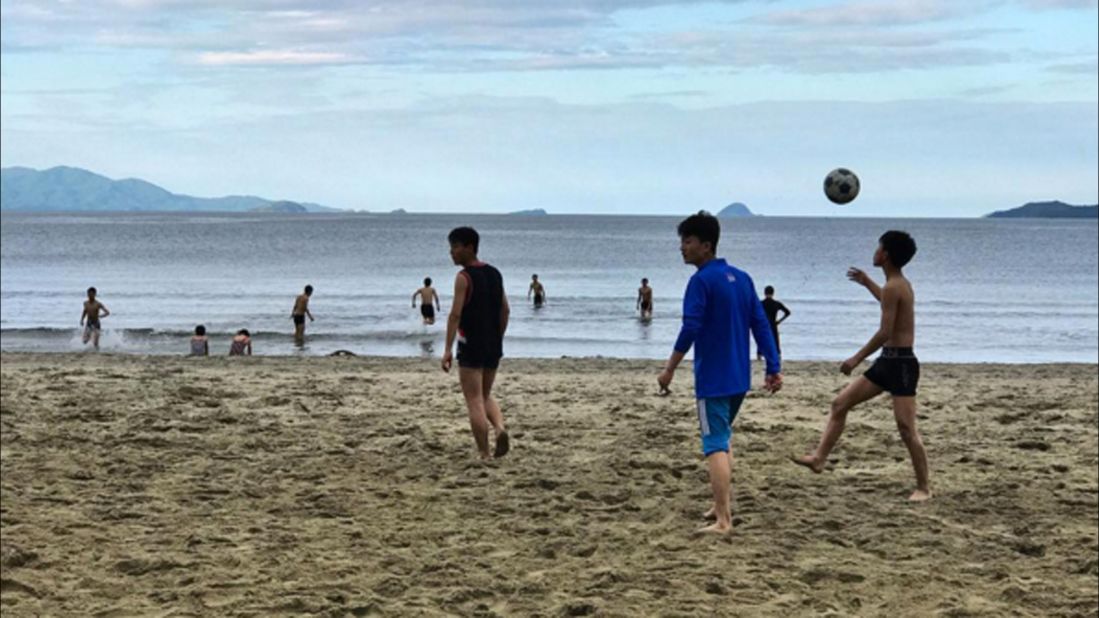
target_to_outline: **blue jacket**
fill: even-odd
[[[713,259],[702,266],[690,279],[684,297],[682,327],[674,347],[676,351],[685,353],[694,345],[694,364],[696,397],[700,399],[735,395],[748,392],[751,384],[751,356],[748,338],[750,330],[754,337],[758,348],[765,358],[768,374],[780,373],[781,365],[769,324],[751,278],[747,273],[729,265],[724,259]]]

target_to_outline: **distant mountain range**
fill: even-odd
[[[0,168],[0,211],[157,211],[288,212],[337,212],[341,210],[316,204],[272,200],[254,196],[230,196],[215,198],[203,198],[173,193],[151,183],[137,179],[114,180],[80,168],[62,166],[39,171],[22,167]]]
[[[994,218],[1058,218],[1091,219],[1099,218],[1099,205],[1090,205],[1076,206],[1058,201],[1047,201],[1045,202],[1031,202],[1016,208],[990,213],[985,217]]]

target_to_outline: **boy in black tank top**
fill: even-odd
[[[509,308],[500,272],[492,266],[478,260],[479,235],[473,228],[461,227],[451,231],[448,237],[451,256],[455,264],[463,267],[456,277],[454,301],[448,318],[445,349],[441,364],[444,371],[449,372],[453,362],[453,344],[458,341],[458,360],[460,381],[468,410],[472,432],[481,458],[501,457],[509,451],[509,441],[502,414],[491,393],[502,354],[502,340],[508,324]],[[489,450],[489,425],[495,430],[496,438],[494,451]]]

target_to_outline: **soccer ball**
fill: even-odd
[[[847,204],[856,198],[860,189],[860,182],[857,176],[851,171],[845,168],[837,168],[828,173],[823,183],[824,191],[828,199],[834,203],[839,204]]]

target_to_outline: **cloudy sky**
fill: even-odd
[[[209,196],[246,193],[368,210],[495,212],[538,207],[554,212],[671,214],[741,201],[768,215],[971,216],[1041,198],[1093,204],[1099,191],[1099,30],[1096,0],[673,1],[649,0],[409,0],[306,2],[297,0],[0,0],[0,165],[42,168],[73,164],[113,177],[142,177],[177,192]],[[864,194],[848,207],[831,206],[822,196],[820,184],[827,170],[842,164],[861,174]]]

